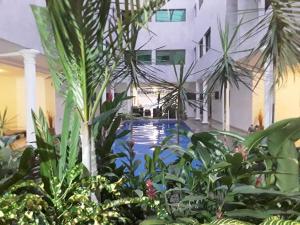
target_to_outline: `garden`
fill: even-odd
[[[19,151],[13,151],[10,146],[17,136],[0,136],[0,224],[48,225],[125,224],[157,225],[222,224],[226,225],[251,224],[300,224],[300,152],[296,142],[300,140],[300,118],[292,118],[277,122],[270,126],[245,136],[227,131],[229,121],[225,120],[225,130],[194,133],[182,127],[186,102],[197,108],[197,103],[189,101],[184,84],[193,72],[194,63],[184,72],[184,64],[174,69],[178,83],[171,84],[154,76],[149,76],[148,68],[136,61],[136,38],[154,12],[165,4],[164,0],[137,1],[67,0],[47,0],[47,7],[31,6],[33,11],[56,90],[64,97],[64,113],[61,132],[58,136],[52,132],[44,111],[32,112],[37,142]],[[245,38],[255,35],[265,26],[267,31],[260,42],[249,54],[257,54],[258,49],[263,49],[254,70],[234,60],[234,41],[243,21],[235,28],[233,35],[229,35],[228,26],[220,25],[219,29],[223,52],[213,65],[203,73],[208,76],[209,92],[218,85],[225,95],[231,85],[246,85],[242,79],[262,65],[271,64],[274,70],[274,81],[280,84],[289,68],[296,72],[300,57],[299,8],[296,1],[271,0],[272,11],[246,34]],[[130,80],[129,86],[139,86],[141,82],[151,82],[169,89],[169,93],[160,100],[165,109],[174,105],[178,114],[175,129],[141,159],[137,155],[135,142],[123,138],[131,133],[131,116],[118,113],[122,104],[130,98],[126,91],[109,100],[102,101],[102,97],[109,83],[125,79]],[[173,156],[171,161],[166,162],[163,157],[166,153]],[[114,151],[116,141],[121,145],[123,151]],[[224,104],[223,114],[228,114],[228,104]],[[0,112],[0,130],[5,118]],[[186,145],[179,145],[182,139],[187,140]],[[125,123],[130,123],[123,129],[119,129]]]

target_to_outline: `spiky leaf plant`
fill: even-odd
[[[206,94],[211,93],[215,89],[219,88],[223,99],[223,129],[227,131],[230,130],[230,114],[229,110],[230,92],[230,87],[234,86],[238,88],[243,85],[252,90],[251,86],[248,84],[250,80],[250,70],[242,63],[235,60],[234,56],[242,51],[236,49],[236,42],[239,30],[241,25],[241,20],[238,25],[238,26],[234,28],[232,32],[231,32],[228,24],[225,25],[225,28],[223,28],[219,20],[219,34],[222,50],[217,58],[213,64],[209,67],[205,73],[207,78],[207,82],[209,86]]]

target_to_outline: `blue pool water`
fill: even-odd
[[[124,152],[124,148],[121,143],[125,143],[129,140],[132,140],[134,143],[134,149],[136,154],[135,159],[140,160],[141,164],[136,172],[138,174],[145,171],[145,159],[144,161],[145,154],[152,156],[154,150],[154,146],[159,145],[166,137],[171,135],[175,133],[177,128],[176,121],[172,120],[134,120],[132,121],[124,122],[120,128],[118,132],[122,132],[124,130],[130,130],[130,126],[132,128],[132,132],[126,136],[115,141],[113,146],[113,150],[115,153]],[[174,162],[176,159],[176,155],[167,150],[162,153],[160,157],[164,162],[168,164]],[[180,146],[184,148],[188,146],[190,142],[189,138],[184,136],[180,136]],[[185,123],[180,123],[180,129],[189,131],[190,130]],[[170,143],[176,144],[177,142],[176,135],[174,135],[174,138],[170,140],[169,144]],[[122,166],[122,160],[116,160],[117,167]]]

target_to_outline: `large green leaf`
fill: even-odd
[[[2,193],[8,190],[8,188],[25,178],[25,176],[29,175],[29,174],[32,169],[34,165],[34,160],[35,154],[33,148],[29,147],[25,149],[21,157],[19,165],[18,171],[10,177],[6,179],[0,183],[0,193]]]
[[[264,141],[267,145],[268,151],[271,155],[276,161],[276,164],[268,161],[266,165],[268,165],[270,170],[274,171],[276,179],[276,184],[281,191],[288,192],[295,192],[299,191],[299,162],[298,160],[299,154],[295,146],[295,142],[300,139],[300,118],[294,118],[277,122],[271,126],[266,130],[255,133],[247,138],[244,144],[250,151],[256,147]]]

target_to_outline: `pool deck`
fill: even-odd
[[[197,120],[192,118],[190,118],[184,121],[189,128],[194,132],[196,133],[200,132],[204,132],[216,130],[221,130],[222,128],[222,124],[216,121],[210,121],[210,123],[208,124],[202,124],[201,120]],[[235,132],[241,135],[246,135],[247,133],[247,132],[231,127],[231,131],[234,132]]]

